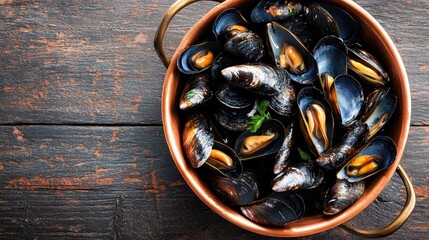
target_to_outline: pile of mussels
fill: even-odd
[[[241,12],[236,9],[227,9],[218,16],[212,27],[214,35],[201,43],[191,46],[181,53],[177,63],[185,81],[179,104],[184,122],[182,133],[182,145],[188,161],[201,175],[212,189],[223,201],[256,223],[272,226],[283,226],[308,214],[322,212],[326,215],[334,215],[351,205],[364,193],[365,179],[390,166],[396,157],[396,146],[389,137],[377,134],[393,114],[398,99],[389,91],[389,77],[375,57],[366,51],[360,41],[360,24],[350,15],[338,7],[306,1],[262,0],[250,12]],[[257,114],[262,125],[255,127],[253,119]],[[267,105],[268,110],[261,110],[263,103]]]

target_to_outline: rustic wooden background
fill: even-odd
[[[165,70],[155,53],[152,41],[161,17],[174,0],[128,1],[115,0],[111,1],[0,0],[0,239],[70,239],[74,238],[113,239],[267,239],[236,227],[215,214],[198,199],[186,184],[174,166],[164,139],[161,120],[160,101]],[[410,135],[402,161],[414,181],[418,204],[410,218],[402,228],[388,238],[393,239],[424,239],[429,232],[428,144],[429,140],[428,94],[429,54],[429,2],[424,0],[395,0],[387,1],[355,0],[380,22],[396,44],[407,69],[412,93],[412,114]],[[405,192],[399,177],[395,176],[385,190],[370,207],[349,223],[370,228],[388,224],[401,209],[405,198]],[[214,3],[205,2],[192,5],[177,15],[166,35],[165,46],[170,55],[186,32]],[[339,227],[304,239],[334,239],[355,237]]]

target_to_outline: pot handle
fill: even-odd
[[[159,26],[155,34],[154,42],[154,46],[157,53],[159,57],[163,63],[166,68],[168,68],[170,61],[166,55],[164,50],[163,47],[163,42],[164,36],[169,24],[174,16],[182,9],[187,6],[195,2],[201,1],[203,0],[177,0],[173,5],[172,4],[163,17]],[[212,0],[210,1],[222,2],[225,0]]]
[[[352,226],[345,225],[345,224],[341,225],[342,228],[352,233],[363,237],[372,238],[382,237],[387,236],[393,233],[397,230],[403,225],[410,215],[414,207],[416,202],[416,198],[412,183],[403,166],[399,164],[396,170],[403,182],[406,189],[407,197],[405,205],[403,209],[396,219],[391,223],[387,226],[381,229],[369,230],[364,230],[356,228]]]

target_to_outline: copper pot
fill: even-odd
[[[411,110],[410,91],[406,71],[400,56],[393,42],[377,21],[367,12],[352,0],[328,0],[322,1],[344,9],[360,22],[363,29],[362,38],[371,44],[371,51],[376,55],[386,68],[391,79],[391,88],[398,99],[397,107],[390,121],[389,126],[395,126],[385,130],[387,135],[392,138],[397,146],[397,157],[393,164],[386,170],[370,181],[363,195],[359,200],[339,214],[331,217],[326,217],[321,214],[305,217],[289,224],[282,228],[276,228],[259,225],[249,220],[239,213],[223,203],[207,186],[199,177],[195,169],[190,166],[185,158],[181,143],[181,137],[180,120],[178,112],[178,106],[180,73],[177,68],[176,63],[179,54],[188,46],[196,43],[206,34],[212,34],[206,29],[211,29],[212,23],[218,14],[228,8],[242,8],[249,4],[249,0],[228,0],[215,7],[195,24],[184,37],[177,49],[170,63],[162,48],[162,41],[169,23],[174,15],[184,7],[199,0],[179,0],[172,5],[163,18],[155,37],[155,48],[164,64],[168,68],[165,78],[162,95],[162,117],[165,136],[173,159],[178,169],[187,183],[199,198],[216,213],[237,226],[262,235],[282,237],[295,237],[309,235],[321,232],[340,225],[357,215],[372,203],[385,187],[396,170],[404,182],[407,192],[407,200],[404,208],[395,221],[383,229],[371,230],[361,230],[343,225],[346,229],[366,237],[376,237],[389,235],[399,228],[406,220],[413,210],[415,203],[415,194],[409,178],[399,163],[406,144],[410,124]]]

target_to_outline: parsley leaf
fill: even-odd
[[[311,160],[311,156],[306,152],[302,150],[299,148],[298,147],[298,151],[302,160],[307,161]]]
[[[186,95],[188,99],[194,98],[193,97],[197,94],[192,90],[188,92],[187,91]]]
[[[295,8],[291,8],[289,12],[289,17],[293,17],[295,15],[296,9]]]
[[[270,114],[268,110],[269,101],[268,100],[264,100],[260,101],[258,99],[257,104],[257,111],[258,113],[249,118],[247,130],[252,131],[250,132],[255,132],[258,130],[265,120],[265,119],[269,119],[271,118]]]

